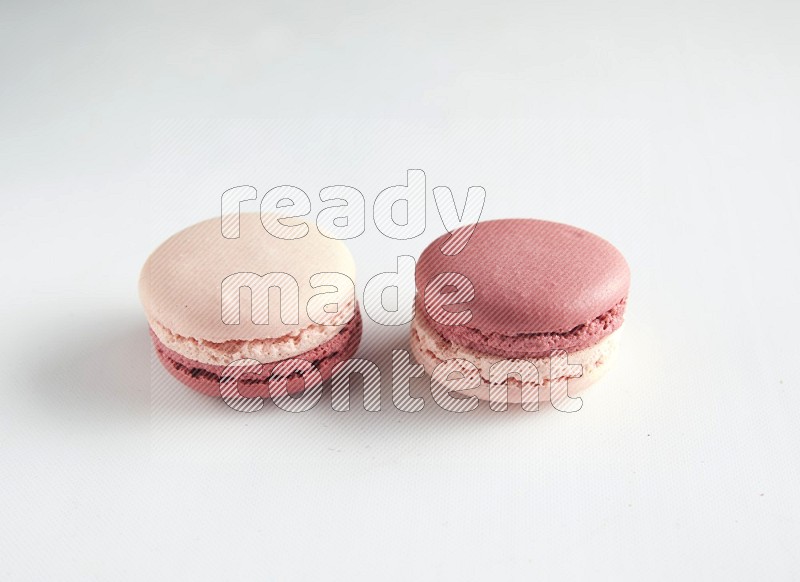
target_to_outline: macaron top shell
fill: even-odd
[[[220,218],[211,219],[194,225],[174,235],[154,251],[143,267],[139,283],[139,292],[148,319],[156,321],[176,335],[217,343],[235,340],[250,340],[292,337],[309,328],[320,327],[309,315],[307,307],[312,296],[322,293],[334,298],[329,287],[312,288],[310,278],[317,273],[340,273],[355,281],[355,266],[351,253],[341,241],[326,237],[316,229],[313,221],[306,221],[309,230],[305,237],[289,240],[278,238],[266,231],[258,213],[242,213],[240,217],[240,236],[232,240],[222,235]],[[269,323],[252,323],[251,293],[242,292],[239,324],[223,323],[221,291],[224,278],[237,273],[254,273],[261,276],[270,273],[285,273],[293,277],[299,288],[297,323],[284,323],[281,318],[277,290],[269,293]],[[353,290],[339,289],[339,299],[354,301]],[[337,320],[335,314],[330,321],[340,328],[351,318]],[[338,307],[338,314],[346,313],[342,302]]]
[[[630,279],[629,267],[621,253],[607,241],[591,233],[569,225],[533,219],[506,219],[478,223],[466,247],[454,256],[445,256],[440,249],[451,234],[443,235],[426,248],[417,263],[416,282],[418,294],[423,295],[430,280],[439,273],[450,272],[463,274],[474,286],[475,298],[461,306],[451,306],[451,312],[470,308],[473,317],[463,326],[483,333],[507,336],[526,334],[566,333],[593,320],[616,307],[627,297]]]

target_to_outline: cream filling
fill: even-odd
[[[185,337],[174,333],[156,321],[150,320],[150,325],[158,339],[169,349],[189,359],[206,364],[221,366],[225,366],[236,360],[247,358],[255,359],[263,363],[268,363],[283,360],[311,350],[333,338],[345,326],[338,326],[313,324],[292,334],[277,338],[250,340],[233,340],[217,343],[195,338]]]
[[[508,359],[501,356],[480,352],[451,343],[436,332],[424,318],[418,317],[412,322],[411,337],[411,350],[417,360],[424,368],[427,374],[432,375],[436,367],[444,361],[456,359],[466,360],[478,368],[483,385],[480,390],[473,392],[480,398],[488,399],[488,390],[491,367],[498,362]],[[581,377],[569,380],[570,392],[584,388],[597,379],[617,352],[621,327],[595,344],[583,349],[568,353],[568,364],[581,364],[583,373]],[[538,372],[538,385],[546,386],[551,382],[549,357],[524,358],[534,364]],[[516,400],[511,394],[513,387],[509,385],[509,397],[512,401]]]

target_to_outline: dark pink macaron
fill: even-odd
[[[537,385],[546,387],[550,382],[549,357],[556,351],[565,350],[570,364],[582,365],[581,379],[569,380],[570,389],[581,389],[598,379],[616,352],[628,295],[630,276],[629,268],[622,254],[609,242],[589,232],[569,225],[532,219],[505,219],[476,224],[466,247],[452,256],[453,240],[466,237],[471,226],[441,237],[428,246],[419,259],[416,273],[417,303],[411,341],[415,356],[430,374],[443,362],[456,359],[471,361],[479,372],[483,386],[474,394],[487,398],[492,366],[503,360],[516,359],[531,361],[538,370]]]

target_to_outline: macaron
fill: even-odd
[[[500,361],[528,361],[536,367],[536,374],[502,375],[498,378],[507,384],[507,402],[525,402],[523,388],[537,389],[539,401],[549,398],[549,387],[555,380],[566,379],[569,393],[573,394],[598,380],[611,364],[618,347],[630,284],[630,270],[622,254],[611,243],[596,235],[570,225],[532,219],[505,219],[479,223],[442,236],[427,247],[418,260],[416,271],[417,296],[410,342],[412,353],[430,375],[443,361],[470,362],[460,368],[479,375],[473,387],[462,392],[489,401],[493,365],[496,373]],[[566,353],[566,363],[582,366],[553,366],[552,376],[550,357]],[[461,251],[453,255],[452,241],[463,241],[473,227],[472,235]]]
[[[200,222],[174,235],[157,248],[146,261],[140,275],[139,290],[156,354],[166,370],[185,385],[207,395],[221,396],[220,385],[230,365],[242,361],[258,368],[258,373],[249,373],[238,379],[238,392],[243,397],[270,396],[270,383],[280,377],[285,379],[284,387],[290,395],[329,378],[334,367],[355,354],[361,338],[362,324],[354,290],[355,268],[352,255],[341,241],[325,236],[310,222],[305,237],[288,240],[274,236],[266,230],[259,213],[242,213],[239,217],[239,232],[236,238],[223,237],[220,217]],[[319,374],[302,365],[294,369],[291,364],[300,360],[310,363]]]

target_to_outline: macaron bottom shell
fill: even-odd
[[[169,373],[183,384],[205,395],[216,397],[221,397],[220,381],[227,366],[219,366],[196,361],[181,355],[163,344],[151,328],[150,333],[155,350],[160,362]],[[333,369],[339,363],[345,361],[354,356],[358,349],[362,334],[362,321],[360,313],[356,310],[355,315],[332,339],[306,352],[298,354],[293,358],[301,359],[313,364],[320,374],[322,381],[329,379]],[[262,363],[262,373],[244,375],[238,380],[237,389],[242,397],[269,397],[269,382],[273,380],[272,371],[281,361]],[[314,385],[306,386],[306,382],[301,374],[293,373],[287,379],[287,394],[296,394]]]
[[[548,357],[510,358],[481,352],[455,344],[438,333],[424,316],[416,316],[411,325],[410,349],[417,362],[422,365],[428,375],[432,377],[437,366],[448,360],[460,359],[469,362],[477,368],[480,375],[480,385],[475,388],[457,391],[459,396],[475,396],[482,400],[490,401],[490,370],[493,365],[505,359],[524,359],[534,364],[538,373],[538,383],[523,383],[515,376],[509,376],[507,383],[507,401],[511,404],[520,404],[525,400],[523,388],[538,388],[538,400],[541,406],[551,401],[550,386],[550,361]],[[568,364],[580,364],[582,368],[582,376],[567,378],[568,392],[571,397],[598,381],[612,365],[617,353],[622,327],[592,345],[572,352],[567,352]],[[560,394],[559,398],[563,400],[565,396]]]

